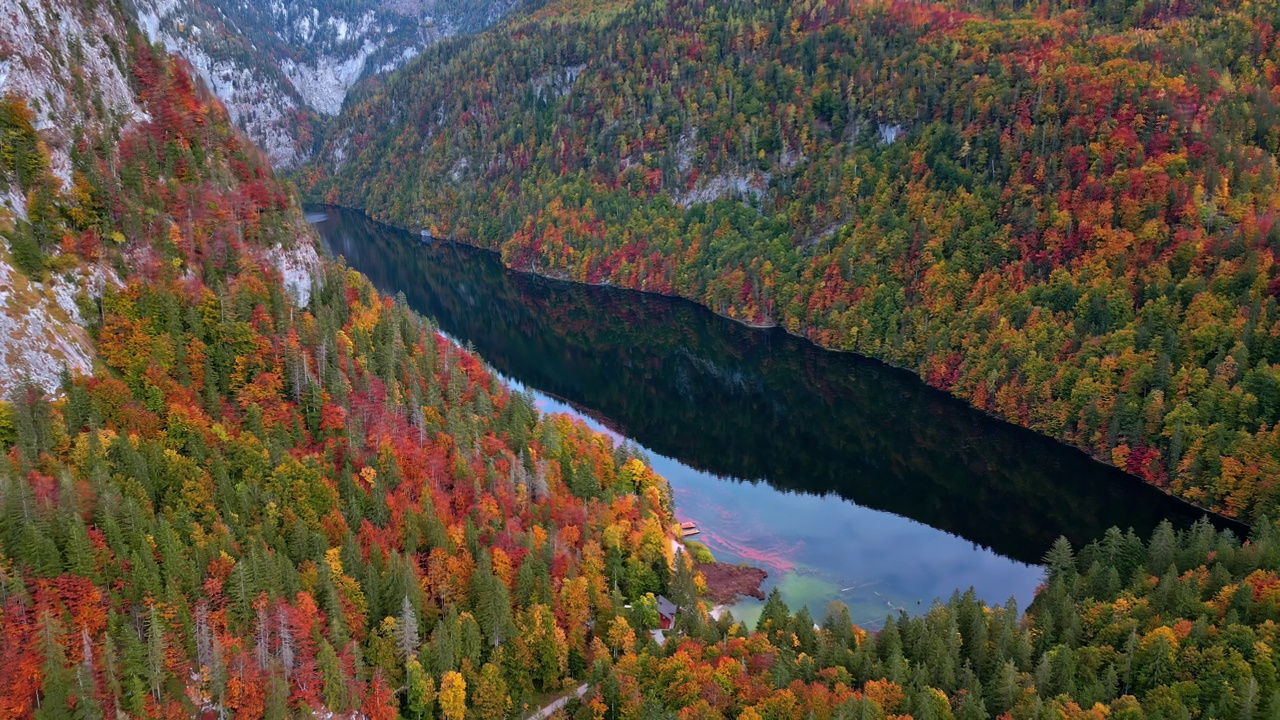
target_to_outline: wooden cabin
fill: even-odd
[[[659,629],[664,630],[670,629],[673,625],[676,614],[678,610],[677,606],[664,596],[659,595],[656,598],[659,617]]]

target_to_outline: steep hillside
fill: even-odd
[[[0,400],[9,397],[29,382],[49,393],[60,387],[63,370],[90,372],[94,355],[92,341],[85,328],[87,323],[76,300],[78,294],[87,298],[101,294],[103,275],[94,275],[94,271],[73,271],[44,282],[33,281],[13,265],[12,255],[0,248]]]
[[[93,32],[110,49],[131,113],[114,112],[83,74],[87,63],[68,63],[66,77],[25,57],[8,56],[26,83],[0,101],[0,176],[10,185],[13,208],[0,224],[9,251],[0,265],[0,297],[65,299],[54,277],[100,274],[109,281],[72,299],[60,319],[83,324],[76,345],[94,356],[55,375],[56,400],[37,384],[20,384],[0,412],[0,718],[397,716],[462,718],[472,705],[498,718],[584,674],[592,625],[608,626],[630,601],[646,608],[661,591],[692,602],[693,578],[686,572],[686,596],[667,589],[673,574],[669,488],[633,453],[565,417],[545,416],[403,304],[379,295],[361,275],[318,257],[295,199],[183,61],[163,55],[110,0],[48,0],[42,7],[61,30],[38,26],[33,13],[9,17],[49,57],[58,57],[58,38]],[[56,343],[30,335],[20,342],[54,352]]]
[[[57,294],[54,277],[101,272],[101,285],[72,299],[95,357],[91,371],[61,374],[58,399],[24,384],[0,410],[0,718],[292,718],[495,720],[522,716],[585,681],[587,694],[564,711],[579,719],[896,717],[1255,718],[1280,710],[1275,654],[1280,616],[1280,530],[1265,522],[1245,544],[1203,522],[1180,536],[1164,524],[1148,542],[1116,529],[1075,556],[1064,539],[1047,556],[1048,581],[1025,616],[959,595],[921,619],[891,619],[873,640],[837,604],[818,628],[807,609],[792,615],[775,594],[754,634],[698,599],[705,580],[675,547],[670,489],[634,452],[564,416],[546,416],[435,327],[340,263],[317,258],[295,199],[186,64],[152,47],[111,0],[46,0],[47,16],[62,28],[37,30],[30,14],[9,17],[50,53],[74,27],[92,28],[110,49],[132,112],[112,111],[83,80],[85,61],[69,65],[70,86],[49,66],[26,65],[33,88],[0,100],[0,176],[9,184],[12,210],[0,225],[9,249],[0,289]],[[659,592],[679,605],[672,639],[658,645]],[[61,89],[71,89],[62,110],[49,111]]]
[[[1208,508],[1252,519],[1280,505],[1280,282],[1276,272],[1280,84],[1276,2],[1227,2],[978,3],[638,0],[589,6],[564,1],[478,37],[443,42],[390,78],[369,84],[334,123],[304,183],[317,198],[365,209],[378,219],[502,250],[504,260],[518,269],[689,297],[745,323],[778,324],[828,347],[860,351],[915,370],[929,382],[1004,418],[1068,442]]]
[[[250,189],[235,173],[263,167],[257,152],[218,123],[224,112],[179,70],[176,79],[160,78],[170,67],[138,64],[139,40],[119,3],[67,3],[60,0],[19,0],[0,7],[8,22],[0,24],[0,126],[3,135],[0,168],[0,229],[6,241],[0,249],[0,398],[9,397],[28,380],[47,393],[61,387],[63,371],[90,373],[95,352],[89,329],[102,318],[101,297],[152,256],[152,239],[214,232],[211,226],[260,212],[261,206],[280,202],[280,196],[245,199]],[[279,267],[314,266],[318,259],[309,239],[294,241],[304,224],[296,219],[291,229],[263,236],[242,229],[243,240]],[[192,193],[203,196],[204,207],[194,208]],[[156,93],[175,94],[167,103],[154,97]]]
[[[31,215],[45,213],[52,194],[71,189],[73,182],[75,143],[83,132],[112,138],[124,127],[147,120],[131,85],[127,57],[129,45],[120,14],[106,4],[89,9],[52,0],[2,0],[0,8],[0,84],[0,125],[8,152],[0,160],[0,225],[16,229],[43,223]],[[17,268],[8,243],[0,243],[0,400],[28,380],[49,391],[57,388],[62,368],[83,372],[90,371],[93,352],[76,297],[100,296],[105,284],[119,283],[111,267],[70,258],[50,272],[39,266],[34,281]],[[30,260],[31,238],[38,232],[44,233],[43,245],[52,248],[58,240],[51,229],[10,237],[19,242],[16,252],[27,265],[43,265],[43,260]],[[29,98],[29,103],[13,101],[15,97]]]
[[[219,0],[204,3],[190,0],[132,0],[141,23],[150,38],[191,61],[201,76],[226,104],[235,123],[266,151],[275,166],[287,169],[310,155],[313,143],[313,126],[319,117],[337,114],[349,89],[361,78],[398,67],[440,38],[484,28],[513,6],[514,0],[361,0],[352,3],[329,0],[291,0],[266,3]]]

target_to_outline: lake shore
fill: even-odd
[[[703,575],[706,581],[706,599],[716,605],[732,605],[741,597],[750,597],[764,601],[765,595],[761,587],[768,575],[766,571],[760,568],[746,565],[738,565],[720,562],[698,564],[695,569]]]
[[[577,280],[561,269],[549,268],[507,266],[511,271],[574,284],[612,288],[672,299],[693,304],[717,316],[747,327],[764,331],[779,330],[816,348],[835,353],[852,355],[865,360],[872,360],[895,371],[907,374],[936,393],[1002,424],[1080,453],[1098,466],[1117,470],[1127,476],[1127,481],[1153,489],[1197,512],[1212,515],[1218,525],[1227,527],[1240,537],[1248,536],[1251,527],[1240,519],[1217,515],[1185,497],[1173,494],[1170,489],[1145,482],[1140,478],[1116,467],[1109,456],[1095,452],[1092,448],[1071,443],[1060,437],[1046,434],[1018,424],[988,409],[974,405],[969,398],[926,384],[919,369],[897,364],[885,358],[865,355],[857,351],[822,344],[804,332],[772,321],[757,322],[723,313],[695,299],[672,293],[618,285],[608,282],[589,282]],[[313,198],[307,205],[339,208],[360,214],[378,223],[405,233],[409,233],[419,240],[421,231],[408,231],[382,220],[374,219],[361,209],[318,202]],[[454,243],[474,248],[496,255],[501,260],[501,253],[496,249],[479,244],[467,238],[434,238],[435,242]]]
[[[970,585],[991,604],[1014,596],[1024,606],[1043,577],[1038,564],[1056,539],[1065,534],[1075,547],[1101,536],[1110,525],[1150,531],[1160,519],[1186,516],[1184,503],[1172,508],[1157,488],[1122,482],[1082,455],[985,417],[905,374],[849,354],[823,351],[784,333],[749,331],[689,301],[542,279],[504,267],[496,254],[453,243],[428,245],[360,214],[328,209],[317,227],[330,254],[343,255],[389,294],[405,292],[405,303],[440,322],[440,331],[464,347],[471,343],[504,376],[523,385],[540,411],[569,414],[642,454],[672,488],[671,556],[684,552],[701,562],[747,563],[767,570],[763,593],[777,586],[788,606],[818,612],[838,599],[859,619],[883,618],[888,598],[898,605],[941,596]],[[749,595],[730,603],[734,616],[753,624],[765,602]],[[873,581],[880,592],[858,590]]]

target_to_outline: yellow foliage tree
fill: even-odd
[[[465,713],[466,687],[465,678],[457,671],[448,671],[442,677],[438,697],[441,712],[445,720],[464,720]]]

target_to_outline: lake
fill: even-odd
[[[769,571],[766,590],[776,585],[793,611],[806,604],[819,619],[829,601],[840,600],[862,626],[876,628],[889,612],[926,610],[934,599],[971,586],[981,599],[998,604],[1012,597],[1024,608],[1043,577],[1038,563],[1056,537],[1065,536],[1078,548],[1114,525],[1146,535],[1164,518],[1185,527],[1204,513],[1074,449],[1000,421],[924,384],[915,375],[860,356],[824,350],[779,329],[748,328],[687,301],[613,288],[580,285],[507,270],[494,253],[447,241],[423,242],[418,236],[375,223],[357,211],[314,206],[307,211],[327,250],[364,274],[384,293],[403,293],[409,305],[437,322],[443,332],[475,350],[507,380],[532,392],[541,408],[581,416],[594,427],[640,446],[672,487],[678,517],[701,527],[700,539],[721,561],[750,563]],[[753,624],[762,603],[748,599],[731,610]]]

